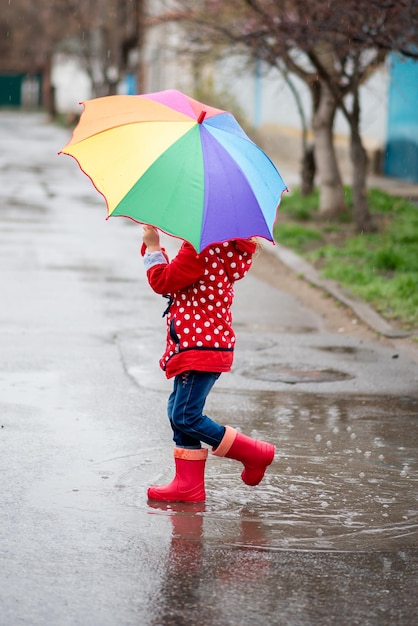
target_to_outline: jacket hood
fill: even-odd
[[[239,239],[226,242],[222,244],[210,246],[215,252],[222,263],[227,276],[232,283],[243,278],[248,271],[249,267],[245,261],[248,257],[250,261],[254,252],[255,252],[256,246],[255,242],[243,239]]]

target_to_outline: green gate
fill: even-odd
[[[41,98],[42,74],[10,73],[8,74],[0,74],[0,107],[22,107],[32,109],[41,107]]]
[[[0,107],[20,107],[22,100],[22,84],[26,74],[11,74],[1,75],[0,73]]]

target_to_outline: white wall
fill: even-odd
[[[255,127],[264,125],[286,127],[290,129],[301,130],[300,116],[291,90],[277,70],[269,70],[264,67],[260,74],[250,68],[245,75],[238,64],[230,62],[219,66],[216,71],[217,81],[222,88],[229,89],[235,96],[239,105],[247,115],[248,119]],[[387,115],[387,103],[389,78],[386,68],[382,66],[361,89],[361,132],[365,140],[372,148],[384,143],[386,137]],[[311,117],[311,103],[309,91],[305,84],[297,78],[292,76],[292,81],[296,85],[303,104],[304,113],[309,124]],[[336,117],[334,130],[337,135],[347,136],[349,132],[348,124],[340,111]]]
[[[52,84],[55,88],[56,106],[58,112],[63,113],[76,113],[81,111],[79,102],[91,98],[91,86],[90,81],[86,73],[82,68],[77,58],[68,56],[63,54],[57,54],[54,58],[51,74],[51,78]]]

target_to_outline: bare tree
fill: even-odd
[[[43,74],[43,104],[52,114],[53,110],[53,96],[50,78],[50,71],[53,54],[60,48],[78,56],[90,78],[94,93],[100,95],[115,93],[118,81],[128,67],[131,53],[138,50],[142,45],[144,29],[144,12],[145,0],[53,0],[39,0],[35,3],[30,0],[12,0],[2,11],[0,26],[3,36],[0,40],[0,66],[3,70]],[[137,80],[141,85],[141,76]]]
[[[142,46],[144,29],[144,10],[145,0],[64,0],[75,19],[78,28],[72,31],[63,46],[67,48],[73,54],[78,56],[91,81],[95,96],[116,94],[118,84],[122,76],[130,67],[130,55],[134,52],[138,52]],[[139,73],[138,78],[139,86],[144,81]]]
[[[276,67],[284,63],[287,69],[301,78],[309,87],[312,97],[312,126],[314,135],[316,160],[320,185],[320,214],[324,216],[336,215],[345,210],[343,187],[334,149],[333,128],[336,111],[340,109],[346,118],[351,131],[351,156],[353,168],[353,191],[355,223],[359,231],[370,231],[374,227],[368,208],[366,193],[366,180],[367,160],[359,129],[360,117],[359,88],[380,65],[389,51],[396,50],[409,55],[415,55],[412,45],[416,40],[418,16],[416,0],[336,0],[313,0],[308,3],[304,0],[230,0],[226,3],[219,0],[207,0],[197,3],[183,0],[174,3],[177,7],[177,15],[195,25],[193,38],[198,40],[208,36],[215,42],[246,50],[247,54]],[[347,96],[351,96],[351,105],[347,104]]]

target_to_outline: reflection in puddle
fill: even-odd
[[[225,624],[285,624],[291,626],[303,624],[369,624],[396,623],[411,624],[416,622],[416,551],[402,549],[390,552],[367,550],[361,536],[355,548],[342,554],[337,541],[329,545],[314,545],[314,539],[304,545],[289,544],[275,540],[274,532],[280,532],[276,526],[263,518],[258,504],[257,510],[243,506],[240,511],[227,516],[206,510],[191,511],[190,504],[176,504],[149,507],[149,517],[164,516],[165,528],[170,534],[170,542],[164,558],[159,559],[159,587],[152,590],[150,606],[152,610],[150,623],[154,626],[183,624],[185,614],[194,622],[206,626]],[[283,528],[284,539],[292,534]],[[395,616],[395,622],[386,620],[386,616]],[[381,609],[372,614],[370,606]]]

